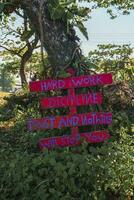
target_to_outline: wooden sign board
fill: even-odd
[[[89,143],[97,143],[102,142],[110,137],[110,136],[107,131],[96,131],[94,132],[88,133],[84,133],[78,134],[75,136],[70,136],[72,135],[68,136],[56,137],[41,139],[38,143],[38,145],[40,149],[46,148],[51,149],[55,147],[61,147],[76,146],[81,144],[81,138],[83,138]]]
[[[53,108],[58,108],[72,106],[79,106],[86,105],[97,104],[101,104],[102,102],[102,98],[101,93],[93,93],[91,94],[85,94],[75,95],[77,96],[70,95],[62,97],[58,97],[44,98],[41,99],[40,104],[42,109]]]
[[[65,107],[69,107],[69,115],[64,116],[60,116],[50,117],[50,116],[38,119],[31,119],[27,121],[27,126],[29,131],[45,130],[50,129],[60,129],[68,127],[71,127],[71,133],[69,136],[65,136],[48,138],[41,139],[38,143],[39,148],[42,149],[46,148],[51,149],[57,147],[63,147],[81,145],[81,137],[89,143],[95,143],[102,142],[109,138],[110,136],[108,132],[103,130],[101,131],[96,131],[89,133],[79,133],[78,127],[83,126],[94,125],[99,124],[110,125],[112,122],[112,113],[98,112],[77,114],[77,106],[100,104],[102,103],[102,96],[100,92],[92,93],[75,95],[75,91],[74,88],[87,87],[91,86],[111,84],[112,82],[112,74],[97,74],[95,75],[88,75],[55,80],[45,80],[33,82],[30,82],[29,87],[31,92],[43,92],[51,90],[68,89],[68,96],[63,96],[44,98],[40,98],[40,105],[41,109],[60,108]]]
[[[77,77],[72,77],[63,79],[53,80],[44,80],[40,81],[32,82],[29,83],[29,87],[31,92],[43,92],[51,90],[56,90],[65,89],[74,88],[87,87],[91,86],[102,85],[111,84],[112,82],[112,74],[98,74],[96,75],[84,75]]]
[[[54,129],[59,129],[68,127],[83,126],[91,125],[102,124],[108,125],[111,124],[112,120],[112,114],[110,113],[86,113],[82,114],[79,114],[64,116],[51,117],[47,117],[39,119],[32,119],[28,121],[28,129],[31,131],[39,130]]]

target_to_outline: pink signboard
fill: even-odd
[[[53,79],[44,80],[40,81],[32,82],[29,83],[29,87],[31,92],[42,92],[52,90],[64,89],[73,88],[87,87],[91,86],[102,85],[111,84],[112,82],[112,74],[108,73],[110,74],[104,74],[88,75],[84,75],[77,77],[72,77],[63,79],[51,80]]]
[[[110,138],[110,136],[108,132],[109,131],[94,131],[96,132],[88,133],[82,133],[81,136],[82,137],[89,143],[97,143],[102,142]]]
[[[60,129],[70,127],[71,131],[71,134],[58,137],[54,137],[39,139],[38,146],[41,150],[46,148],[50,149],[58,147],[68,147],[79,145],[81,144],[81,138],[83,138],[86,142],[91,143],[95,143],[102,142],[108,139],[110,136],[108,132],[104,130],[96,131],[89,133],[79,133],[78,127],[83,126],[91,126],[99,124],[103,125],[110,125],[112,122],[112,113],[108,112],[97,112],[85,113],[77,114],[77,107],[86,105],[101,104],[102,102],[102,96],[100,92],[76,95],[74,88],[87,87],[91,86],[111,84],[112,82],[112,74],[104,74],[88,75],[76,77],[72,77],[63,79],[51,80],[45,80],[33,82],[30,82],[29,87],[31,92],[43,92],[51,90],[68,89],[68,96],[48,97],[44,97],[40,99],[40,105],[41,109],[60,108],[65,107],[69,107],[69,111],[68,115],[64,116],[50,116],[42,118],[36,119],[31,119],[27,121],[27,126],[29,131],[45,130],[50,129]]]
[[[38,145],[40,149],[46,148],[51,149],[55,147],[66,147],[70,146],[69,147],[73,146],[80,145],[81,141],[80,143],[80,135],[73,136],[69,135],[70,136],[66,136],[56,137],[46,138],[39,140]]]
[[[99,124],[103,124],[108,125],[112,123],[112,114],[110,113],[86,113],[82,114],[78,114],[63,116],[51,117],[47,117],[39,119],[33,119],[29,120],[27,124],[28,126],[29,131],[41,130],[52,129],[60,129],[68,127],[83,126]]]
[[[43,149],[44,148],[53,149],[51,148],[58,147],[68,147],[68,146],[70,147],[76,145],[74,146],[79,145],[80,145],[82,140],[80,139],[83,138],[89,143],[97,143],[102,142],[109,138],[110,136],[108,132],[106,131],[94,131],[96,132],[86,133],[78,134],[75,136],[64,136],[58,137],[46,138],[39,140],[38,144],[39,148]]]
[[[40,104],[42,109],[52,108],[56,108],[72,106],[90,105],[93,104],[101,104],[102,102],[102,97],[101,93],[94,93],[90,94],[82,94],[74,96],[73,95],[57,97],[43,98],[41,99]]]

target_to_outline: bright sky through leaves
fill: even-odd
[[[93,17],[87,21],[86,24],[87,30],[88,28],[89,39],[88,41],[83,37],[81,33],[80,34],[78,30],[78,35],[80,36],[82,44],[82,48],[85,54],[87,55],[90,50],[95,49],[98,44],[105,44],[112,43],[120,45],[121,44],[132,44],[130,45],[134,46],[134,22],[133,24],[134,17],[134,13],[132,13],[129,15],[120,15],[116,18],[114,20],[110,19],[109,15],[107,14],[105,9],[98,9],[94,11],[93,11],[91,16]]]

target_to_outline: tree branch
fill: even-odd
[[[22,16],[18,10],[15,10],[15,12],[19,17],[23,18],[23,14]]]
[[[18,56],[18,57],[22,58],[22,56],[17,52],[11,49],[9,49],[6,47],[2,45],[0,45],[0,47],[6,50],[7,51],[8,51],[13,54]]]

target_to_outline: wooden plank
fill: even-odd
[[[73,107],[71,104],[69,107],[69,114],[72,115],[77,113],[77,108],[74,104]],[[71,136],[76,136],[78,133],[78,127],[76,126],[77,127],[73,127],[69,128],[72,130],[70,130],[71,132]],[[68,90],[68,95],[74,98],[75,98],[75,89],[73,88],[69,89]]]
[[[108,132],[109,131],[94,131],[96,132],[88,133],[82,133],[81,136],[82,137],[89,143],[99,143],[104,141],[110,138],[110,136]]]
[[[88,143],[96,143],[103,142],[108,139],[110,138],[110,136],[108,132],[106,131],[94,131],[96,132],[86,133],[78,134],[74,136],[63,136],[59,137],[45,138],[39,140],[38,145],[41,150],[46,149],[44,148],[49,149],[56,148],[69,147],[73,146],[80,145],[82,141],[81,142],[80,138],[84,138]]]
[[[66,136],[56,137],[48,138],[40,139],[38,143],[38,147],[42,150],[45,148],[50,149],[57,147],[61,147],[59,148],[65,147],[69,147],[73,146],[80,145],[81,141],[80,143],[80,135],[76,135],[75,137],[73,136]]]
[[[55,128],[59,129],[67,127],[85,126],[90,125],[100,124],[104,124],[108,125],[111,124],[112,120],[112,113],[107,113],[101,112],[99,113],[91,113],[77,114],[65,116],[49,117],[47,117],[39,119],[32,119],[27,121],[28,130],[30,131],[39,130],[53,129]]]
[[[40,102],[41,107],[42,109],[55,108],[65,107],[69,106],[70,107],[75,106],[88,105],[97,104],[101,104],[102,102],[102,97],[101,93],[91,93],[89,94],[82,94],[74,96],[75,95],[64,96],[58,97],[42,98]],[[73,114],[72,111],[71,113]]]
[[[52,79],[38,81],[34,82],[30,82],[29,84],[29,88],[31,92],[42,92],[52,90],[64,89],[71,88],[76,88],[92,86],[101,85],[111,84],[112,82],[112,74],[110,73],[106,73],[104,74],[88,75],[84,75],[77,77],[71,77],[63,79],[52,80]]]
[[[75,101],[76,96],[75,96],[75,89],[74,88],[68,89],[68,96],[65,97],[64,101],[67,101],[65,99],[68,99],[69,100],[69,98],[68,97],[71,97],[73,101],[74,100]],[[70,115],[76,114],[77,113],[77,108],[76,108],[76,105],[72,103],[68,105],[67,106],[69,106],[69,113]],[[66,103],[68,103],[66,102]],[[65,105],[66,106],[66,105]]]

